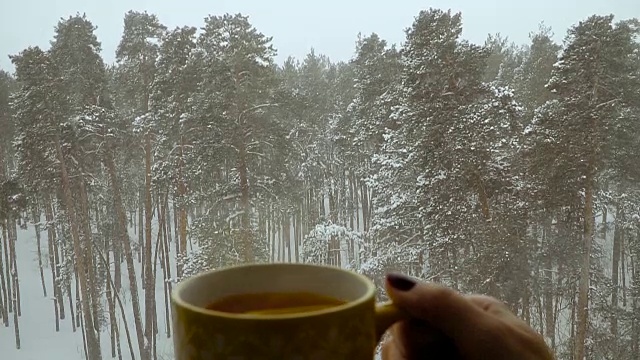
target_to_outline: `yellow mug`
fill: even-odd
[[[373,360],[376,345],[387,328],[407,316],[391,303],[375,304],[375,285],[366,277],[354,272],[334,267],[305,264],[274,263],[243,265],[205,272],[184,280],[177,285],[172,294],[172,310],[174,329],[174,351],[176,360],[238,360],[261,359],[296,360]],[[306,292],[327,296],[346,301],[341,305],[307,312],[262,314],[240,314],[209,310],[207,305],[226,296],[261,292],[270,293]]]

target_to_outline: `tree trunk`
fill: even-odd
[[[180,252],[179,229],[178,218],[179,220],[179,211],[177,207],[177,198],[174,192],[172,207],[173,209],[173,215],[174,213],[173,220],[174,225],[175,251],[176,257]],[[178,262],[176,262],[176,274],[177,272],[177,267],[179,266]],[[177,277],[180,278],[180,276]],[[186,243],[185,246],[186,248]]]
[[[114,334],[116,341],[116,349],[118,360],[122,360],[122,353],[120,337],[119,329],[116,321],[115,334]],[[135,359],[133,352],[131,354],[133,360]],[[128,338],[129,342],[129,345],[131,345],[130,340],[130,338]],[[133,350],[132,348],[131,346],[131,350]]]
[[[0,321],[1,319],[4,325],[7,321],[4,316],[5,315],[6,303],[6,299],[3,297],[1,291],[0,293]],[[0,256],[0,270],[3,268],[2,263],[2,259]],[[1,240],[0,242],[0,251],[1,249]],[[0,284],[0,291],[2,288],[2,286]]]
[[[528,281],[525,281],[522,298],[522,316],[524,321],[529,325],[531,325],[531,306],[530,302],[531,296],[530,286],[531,286]]]
[[[171,210],[169,206],[168,199],[168,195],[169,191],[167,191],[167,196],[166,194],[164,202],[165,212],[165,227],[166,225],[165,233],[168,239],[169,244],[173,241],[172,237],[171,218]]]
[[[43,295],[46,299],[47,295],[47,291],[44,277],[44,273],[42,259],[41,245],[41,241],[40,214],[38,210],[34,209],[33,212],[33,218],[36,236],[37,250],[38,265],[40,276],[43,291]]]
[[[632,327],[631,340],[632,354],[636,355],[640,354],[640,232],[635,232],[635,241],[629,241],[629,245],[631,253],[631,261],[632,279],[633,285],[632,290],[632,315]]]
[[[6,280],[7,304],[7,308],[9,313],[13,311],[12,291],[12,287],[11,265],[9,254],[9,243],[10,241],[8,235],[7,226],[8,226],[7,222],[3,219],[0,223],[2,230],[2,239],[4,243],[3,250],[4,259],[4,263],[6,266]]]
[[[350,186],[347,175],[347,171],[345,167],[342,168],[340,181],[341,180],[339,192],[340,219],[342,224],[347,225],[351,218],[350,209]],[[352,229],[352,227],[349,228]]]
[[[162,259],[163,263],[163,280],[165,312],[166,334],[167,338],[171,337],[170,297],[172,292],[171,276],[169,240],[171,231],[168,219],[169,208],[168,203],[168,190],[165,199],[165,205],[162,212],[166,212],[165,224],[166,226],[165,231],[165,235],[162,240],[163,242],[163,255]]]
[[[133,348],[131,341],[130,332],[128,326],[125,309],[122,303],[122,301],[117,292],[113,292],[113,295],[120,308],[122,320],[124,325],[127,341],[130,352],[131,360],[135,360],[135,356]],[[101,262],[108,268],[108,263],[103,254],[99,250],[97,254]],[[109,272],[106,273],[107,280],[111,285],[112,289],[114,287],[114,283]]]
[[[9,310],[11,307],[11,293],[10,286],[7,292],[7,287],[10,277],[5,279],[5,273],[3,264],[7,263],[6,264],[7,268],[9,268],[9,263],[3,260],[2,255],[4,253],[6,254],[7,249],[6,234],[4,220],[0,220],[0,226],[2,229],[2,239],[0,239],[0,294],[2,305],[0,309],[0,314],[2,317],[3,323],[5,327],[9,327]],[[7,258],[5,255],[5,259]]]
[[[19,291],[18,293],[19,286],[15,258],[16,258],[15,249],[15,244],[12,232],[15,230],[15,222],[12,218],[10,212],[7,221],[7,234],[9,246],[9,254],[11,261],[9,265],[11,278],[9,278],[12,284],[11,300],[13,307],[13,316],[15,340],[16,349],[21,349],[20,331],[18,317],[20,316],[19,307]]]
[[[366,186],[364,182],[360,182],[361,199],[362,207],[363,221],[362,221],[364,232],[368,232],[370,224],[369,209],[369,201],[368,192]]]
[[[285,260],[285,251],[286,247],[284,233],[284,219],[282,219],[280,224],[278,226],[279,231],[278,231],[280,246],[279,244],[278,252],[279,256],[278,257],[278,261],[280,261],[284,262]],[[282,214],[283,218],[285,216],[284,211]]]
[[[481,207],[481,210],[484,218],[487,222],[491,221],[491,214],[489,204],[489,202],[483,180],[479,174],[475,173],[474,175],[476,179],[476,189]]]
[[[579,282],[578,302],[576,312],[577,322],[574,352],[574,359],[581,360],[585,358],[586,352],[585,346],[586,346],[589,312],[588,308],[589,304],[590,263],[591,249],[594,233],[594,220],[593,197],[594,188],[593,169],[593,160],[590,160],[587,172],[585,195],[585,201],[583,217],[585,223],[583,237],[583,243],[581,267]]]
[[[329,264],[335,266],[340,267],[340,247],[339,240],[336,235],[332,235],[329,242],[329,252],[328,256],[329,260]],[[338,210],[336,204],[336,191],[335,191],[333,182],[330,178],[329,180],[331,184],[328,191],[329,211],[329,218],[332,224],[337,224],[337,220]]]
[[[15,302],[13,302],[13,310],[18,314],[16,315],[21,316],[21,302],[19,280],[17,264],[17,256],[15,248],[15,244],[17,239],[16,226],[16,221],[11,217],[10,213],[7,222],[7,232],[9,247],[9,257],[11,273],[12,285],[13,294],[15,294]]]
[[[620,268],[621,280],[620,289],[622,293],[622,305],[625,309],[627,306],[627,291],[628,291],[626,283],[627,266],[626,263],[627,261],[625,248],[626,234],[623,227],[623,231],[621,235],[620,242]]]
[[[115,310],[111,286],[111,283],[107,277],[106,280],[106,297],[108,308],[109,315],[110,333],[110,338],[111,356],[112,358],[116,357],[116,328],[117,326]],[[110,262],[109,251],[109,244],[108,240],[105,240],[105,246],[106,266],[107,264],[106,272],[109,273],[110,271],[109,266]]]
[[[112,248],[114,259],[113,263],[114,267],[114,291],[118,293],[121,289],[122,283],[122,247],[123,241],[113,241],[112,244],[113,248]],[[124,209],[122,210],[125,215],[125,224],[126,222],[126,212]],[[119,237],[117,234],[115,238],[117,239]],[[116,229],[116,234],[119,232]],[[124,231],[127,231],[126,227]],[[117,220],[117,213],[116,218]]]
[[[12,298],[10,269],[11,265],[8,261],[8,244],[5,219],[0,219],[0,228],[2,228],[0,243],[0,313],[5,327],[9,327],[9,320],[8,315],[11,311],[13,306],[12,302]],[[0,185],[5,181],[5,170],[4,151],[1,145],[0,148]],[[6,275],[5,277],[4,266],[6,266]],[[3,264],[2,257],[4,253],[4,262]]]
[[[179,232],[179,255],[181,260],[177,262],[177,274],[178,278],[181,278],[183,274],[183,270],[182,263],[186,257],[187,235],[187,214],[185,198],[186,192],[186,186],[183,171],[183,158],[184,136],[180,136],[179,159],[178,178],[178,193],[177,200],[180,202],[178,218]],[[175,206],[174,208],[174,217],[175,215]]]
[[[241,207],[243,212],[241,216],[241,239],[244,249],[244,262],[249,263],[254,261],[253,246],[253,241],[250,226],[250,200],[247,163],[245,142],[244,141],[244,129],[241,129],[242,133],[237,145],[238,151],[238,158],[237,163],[239,176],[241,197]]]
[[[309,189],[306,195],[307,196],[307,200],[309,216],[309,220],[310,228],[314,227],[318,222],[319,215],[318,210],[318,206],[314,203],[315,197],[315,193],[311,183],[304,183]]]
[[[72,332],[76,333],[77,329],[76,324],[76,319],[75,321],[76,316],[74,311],[73,294],[71,285],[70,280],[67,284],[67,292],[69,303],[70,321],[72,325]],[[76,275],[75,279],[76,283],[76,289],[78,289],[78,279]]]
[[[73,246],[80,286],[83,301],[89,301],[89,285],[86,276],[86,272],[84,255],[80,243],[79,233],[71,191],[69,178],[66,167],[59,139],[55,139],[56,152],[61,172],[63,195],[70,223]],[[100,348],[100,344],[97,335],[93,330],[93,321],[91,312],[88,306],[82,306],[85,323],[88,329],[87,334],[88,350],[87,354],[91,360],[98,360],[102,359]]]
[[[299,209],[294,212],[294,224],[295,224],[294,228],[295,240],[294,238],[295,252],[295,262],[300,262],[299,245],[302,241],[301,237],[301,229],[302,225],[301,216],[301,210]]]
[[[285,211],[283,214],[282,235],[284,248],[287,250],[288,254],[288,262],[291,262],[291,252],[290,245],[291,240],[290,235],[291,231],[290,230],[290,215],[288,211]],[[284,253],[283,255],[283,261],[284,259]]]
[[[55,237],[50,236],[52,232],[50,228],[52,226],[49,222],[49,218],[47,209],[46,209],[49,205],[45,203],[45,215],[47,220],[48,242],[49,262],[52,275],[52,285],[54,294],[53,299],[55,322],[55,328],[58,333],[60,329],[60,309],[59,309],[61,302],[60,303],[59,285],[57,284],[56,273],[57,264],[55,262],[53,242]]]
[[[267,204],[267,212],[266,216],[267,216],[266,222],[267,240],[269,242],[270,246],[270,256],[271,262],[275,262],[275,237],[273,237],[273,230],[272,232],[273,226],[273,211],[272,206],[271,204]]]
[[[87,345],[87,336],[86,329],[84,325],[84,323],[80,317],[80,320],[78,326],[80,327],[82,336],[83,344],[83,348],[85,355],[86,360],[91,360],[88,352]],[[78,306],[80,306],[80,301],[77,301]],[[78,309],[78,313],[79,313],[83,310],[79,309]]]
[[[93,251],[94,246],[90,222],[90,218],[88,196],[84,178],[81,175],[78,179],[80,198],[81,204],[79,218],[82,228],[81,232],[84,244],[86,244],[84,249],[85,253],[84,259],[88,270],[89,282],[90,303],[93,316],[93,325],[96,333],[100,334],[99,317],[100,312],[99,307],[100,296],[98,293],[98,283],[96,275],[96,264],[94,264]],[[92,324],[87,324],[88,326]]]
[[[56,307],[54,311],[59,312],[59,319],[61,320],[65,319],[65,314],[63,293],[58,279],[60,275],[60,258],[57,238],[52,205],[50,197],[46,194],[45,199],[45,217],[47,224],[47,231],[49,247],[49,254],[50,266],[52,274],[52,281]]]
[[[360,206],[359,193],[357,185],[358,181],[354,175],[352,182],[352,192],[354,208],[355,226],[355,230],[363,233],[363,229],[361,227]]]
[[[133,254],[130,238],[126,226],[126,218],[124,206],[121,195],[121,185],[118,177],[112,152],[107,152],[103,160],[108,173],[113,193],[113,197],[114,205],[118,222],[118,230],[120,241],[124,249],[124,255],[127,268],[133,313],[139,351],[142,360],[149,360],[145,353],[143,328],[141,316],[138,288],[135,270]],[[138,229],[142,229],[140,221]]]
[[[11,264],[12,286],[14,296],[14,300],[13,305],[14,312],[17,312],[17,316],[21,316],[21,302],[19,280],[17,262],[17,255],[16,251],[15,246],[17,240],[17,236],[16,221],[12,217],[10,213],[7,222],[8,226],[7,233],[9,240],[9,253]]]
[[[543,301],[545,324],[545,335],[549,341],[554,342],[555,334],[554,300],[553,296],[554,292],[553,287],[553,275],[550,251],[545,250],[545,256],[543,257],[544,267],[543,271],[544,275],[543,281],[544,287],[544,297]],[[551,224],[551,218],[549,217],[544,220],[542,238],[543,236],[543,246],[550,250]]]
[[[153,264],[153,282],[154,286],[153,307],[153,326],[152,349],[153,359],[157,360],[157,335],[158,331],[157,318],[157,304],[155,296],[155,284],[157,277],[157,268],[159,252],[159,249],[162,245],[163,219],[160,215],[160,211],[158,211],[158,218],[160,219],[160,223],[158,227],[158,233],[155,248]]]
[[[142,251],[144,248],[144,234],[143,205],[142,196],[139,192],[138,201],[138,236],[137,259],[140,264],[142,260]],[[144,272],[144,267],[142,267],[142,275]]]
[[[556,352],[556,345],[558,336],[555,333],[555,326],[558,322],[558,320],[561,311],[560,304],[565,295],[560,293],[560,294],[556,293],[554,303],[553,321],[554,327],[554,336],[551,340],[551,347],[552,351]],[[563,275],[564,267],[562,263],[558,263],[558,270],[556,282],[556,288],[561,289],[563,285]],[[573,338],[573,330],[570,337]],[[573,299],[573,291],[571,295]],[[569,320],[573,321],[573,317]]]
[[[16,349],[21,349],[21,344],[20,331],[18,317],[19,315],[17,310],[19,302],[17,288],[18,290],[18,281],[17,276],[13,276],[13,284],[12,291],[13,289],[12,298],[13,306],[14,312],[13,310],[14,329]],[[15,275],[15,271],[11,272]]]
[[[153,282],[152,263],[152,248],[151,229],[152,215],[151,172],[151,133],[145,134],[145,187],[144,191],[145,199],[145,230],[144,249],[143,264],[144,268],[145,312],[145,352],[150,355],[153,335],[153,308],[155,292],[155,287]]]
[[[617,320],[618,306],[619,284],[620,255],[621,243],[623,235],[622,220],[623,222],[623,210],[621,204],[616,205],[616,214],[613,240],[612,261],[612,277],[611,279],[612,283],[611,306],[610,330],[614,340],[614,348],[616,346],[618,338],[618,329]],[[615,348],[613,353],[617,355],[617,349]]]

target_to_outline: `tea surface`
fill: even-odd
[[[274,293],[255,293],[231,295],[216,300],[207,305],[206,308],[212,310],[240,314],[257,314],[268,315],[314,311],[342,305],[345,301],[331,297],[314,293],[304,292],[278,292]]]

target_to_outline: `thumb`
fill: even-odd
[[[469,338],[469,333],[483,333],[487,328],[492,320],[485,312],[466,297],[451,289],[438,284],[419,282],[403,275],[391,273],[387,275],[386,282],[387,291],[394,304],[408,312],[412,317],[426,321],[429,325],[445,334],[460,346],[459,342]]]

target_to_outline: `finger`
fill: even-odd
[[[467,298],[486,313],[494,316],[503,322],[511,326],[527,332],[535,333],[527,323],[512,312],[506,304],[492,297],[483,295],[468,295]]]
[[[477,295],[465,296],[443,286],[435,284],[418,282],[403,275],[389,273],[386,284],[389,295],[397,306],[407,312],[414,318],[423,320],[450,338],[456,346],[461,358],[470,359],[484,358],[499,359],[552,359],[551,352],[541,337],[523,321],[510,312],[505,305],[494,299]]]
[[[513,314],[506,304],[492,297],[484,295],[473,294],[464,296],[472,303],[480,308],[485,312],[496,315],[502,317],[504,316],[515,317],[515,314]]]
[[[486,312],[495,316],[503,321],[511,330],[510,332],[516,345],[515,347],[521,349],[528,349],[531,353],[536,355],[532,358],[539,359],[553,359],[553,354],[546,344],[543,337],[530,327],[525,321],[518,317],[510,310],[506,304],[492,297],[481,295],[469,295],[467,298]]]
[[[439,331],[424,321],[416,319],[412,319],[395,324],[391,330],[391,335],[396,347],[403,356],[407,359],[422,359],[426,358],[434,360],[445,359],[458,359],[458,354],[454,342],[440,331]]]
[[[392,339],[383,344],[381,351],[381,356],[383,360],[408,360],[401,352],[396,342]]]
[[[437,284],[417,282],[403,275],[395,274],[388,274],[387,279],[387,292],[397,306],[402,308],[412,316],[426,321],[435,328],[456,341],[467,337],[470,332],[482,332],[486,327],[488,323],[493,321],[489,315],[467,298],[453,290]]]

